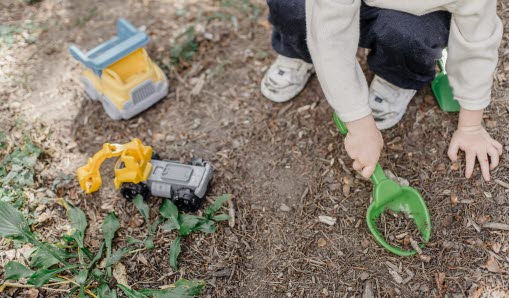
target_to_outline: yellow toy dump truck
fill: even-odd
[[[143,145],[140,139],[134,139],[130,142],[125,144],[104,144],[102,149],[89,159],[87,164],[76,170],[80,186],[87,194],[97,191],[101,187],[102,183],[100,172],[100,166],[108,158],[118,157],[114,170],[115,174],[114,184],[116,189],[120,189],[121,193],[125,198],[130,200],[139,194],[146,200],[152,195],[171,199],[180,210],[187,211],[195,211],[200,208],[212,177],[213,169],[209,163],[200,160],[187,164],[171,161],[162,160],[152,152],[152,147]]]
[[[72,56],[88,68],[83,73],[82,79],[87,93],[92,100],[97,100],[101,102],[107,114],[114,120],[128,119],[144,111],[166,96],[168,92],[168,81],[162,70],[152,61],[143,47],[150,41],[146,33],[138,29],[124,19],[119,19],[117,23],[117,36],[105,42],[85,53],[75,45],[70,45],[69,50]]]

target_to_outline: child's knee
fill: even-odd
[[[290,1],[286,0],[267,0],[267,4],[270,12],[269,17],[270,22],[274,25],[280,27],[295,26],[296,24],[305,23],[305,0],[294,0]]]
[[[426,69],[434,67],[435,60],[440,58],[442,50],[447,44],[448,34],[448,30],[442,30],[447,32],[443,34],[438,30],[432,30],[427,21],[421,17],[405,14],[403,15],[398,12],[389,12],[379,19],[374,30],[376,37],[377,47],[381,48],[385,54],[400,56],[407,63],[413,64],[417,67],[422,67]]]

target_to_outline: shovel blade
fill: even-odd
[[[446,112],[460,112],[460,106],[458,102],[454,98],[453,91],[450,85],[448,77],[444,72],[441,72],[433,81],[431,85],[434,94],[441,109]]]
[[[418,253],[414,250],[404,250],[400,248],[392,246],[388,243],[380,232],[377,227],[377,222],[382,213],[388,209],[398,213],[406,213],[415,223],[422,236],[422,238],[425,242],[429,241],[431,234],[431,222],[428,209],[422,197],[418,191],[410,187],[401,187],[391,180],[386,180],[375,188],[373,195],[374,199],[373,203],[369,206],[366,216],[367,224],[370,231],[381,245],[389,251],[397,255],[404,256],[410,256]]]

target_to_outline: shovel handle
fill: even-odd
[[[374,173],[372,174],[371,179],[374,184],[374,185],[378,185],[380,183],[384,180],[388,179],[385,174],[380,164],[378,162],[377,164]],[[342,120],[338,117],[336,113],[334,113],[333,119],[340,133],[345,136],[348,134],[348,129]]]

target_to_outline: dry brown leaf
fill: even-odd
[[[499,243],[496,242],[492,244],[492,250],[496,253],[498,254],[500,252],[502,245]]]
[[[34,288],[30,289],[29,289],[26,296],[24,297],[29,298],[37,298],[39,295],[39,291],[36,289],[32,289]]]
[[[491,272],[496,273],[500,272],[500,266],[496,260],[493,256],[490,256],[486,261],[484,265],[484,266],[487,270]]]
[[[121,263],[117,263],[113,268],[113,275],[117,282],[124,285],[128,286],[127,271],[125,266]]]
[[[469,297],[474,298],[480,298],[484,291],[484,288],[482,287],[478,287],[471,291],[471,292]]]
[[[317,242],[318,247],[323,247],[327,245],[327,241],[323,238],[319,238]]]
[[[455,171],[459,170],[460,166],[459,162],[453,162],[450,167],[451,170]]]
[[[451,194],[450,199],[452,205],[454,206],[458,204],[459,203],[459,199],[457,195],[455,194]]]
[[[435,280],[436,284],[439,294],[440,297],[443,297],[443,293],[444,294],[446,289],[447,289],[446,281],[446,277],[444,273],[443,273],[440,272],[435,275]]]

